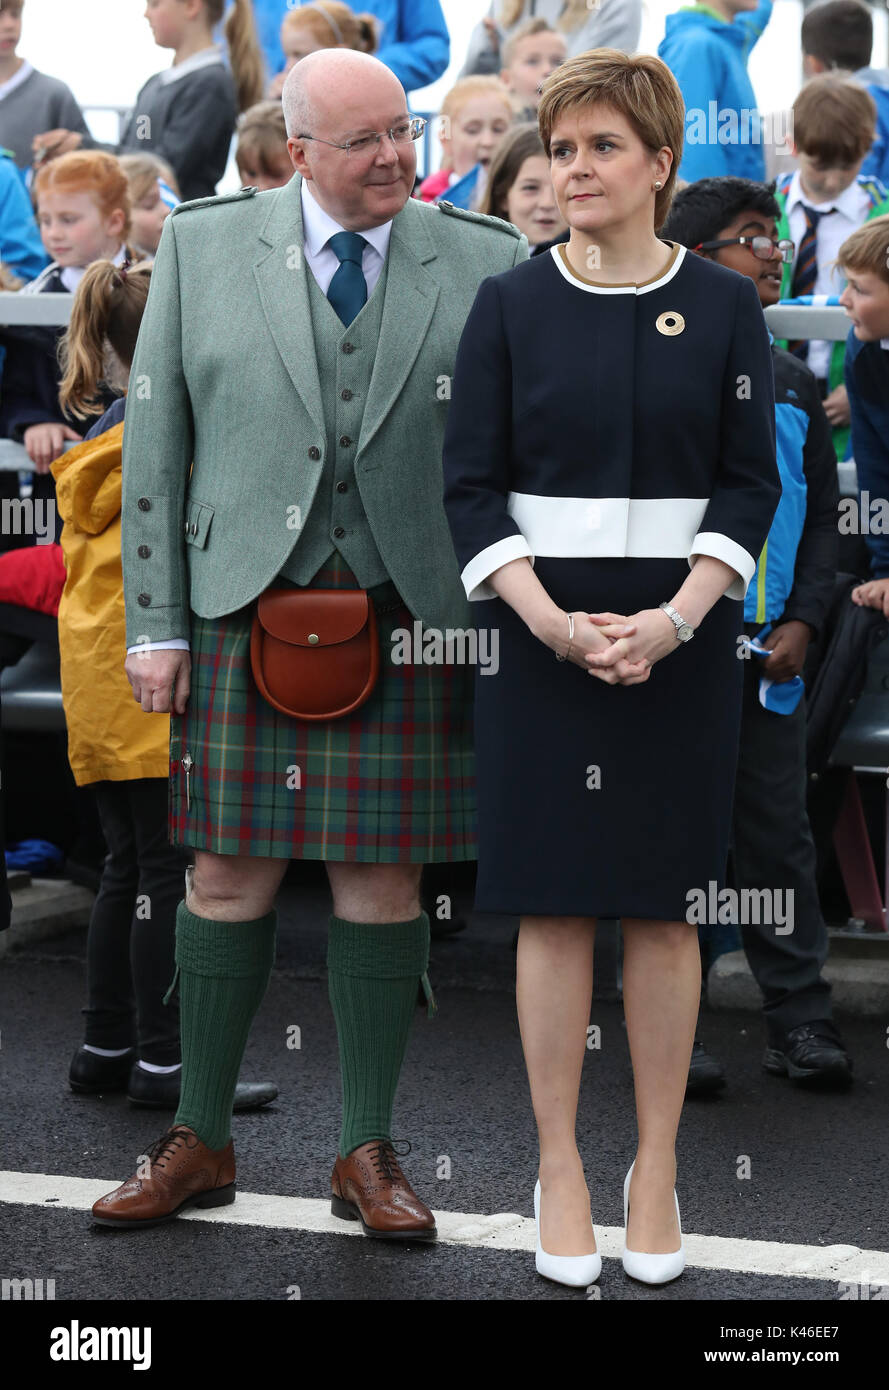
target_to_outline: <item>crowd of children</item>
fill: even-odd
[[[178,900],[181,863],[165,843],[166,721],[137,720],[117,651],[122,642],[119,547],[120,461],[126,378],[164,220],[179,200],[213,194],[236,134],[239,177],[265,192],[293,177],[280,96],[287,73],[306,53],[333,46],[380,53],[385,28],[377,13],[330,0],[282,9],[279,35],[284,67],[268,79],[249,0],[151,0],[146,13],[157,45],[173,51],[173,64],[145,83],[119,146],[95,142],[69,89],[17,55],[24,0],[0,1],[0,180],[0,283],[27,295],[77,292],[70,329],[0,327],[0,436],[23,443],[33,468],[32,496],[56,501],[67,576],[58,616],[70,757],[77,782],[94,785],[109,854],[90,932],[87,1037],[72,1063],[71,1085],[91,1089],[91,1054],[120,1057],[120,1081],[136,1096],[172,1095],[178,1061],[175,1015],[157,1007],[172,955],[172,913],[149,960],[134,915],[135,894],[148,890],[163,912]],[[854,455],[861,489],[881,498],[889,487],[889,190],[889,72],[870,67],[873,33],[870,12],[859,0],[829,0],[806,13],[801,32],[804,84],[792,106],[792,133],[776,183],[769,185],[762,141],[686,140],[678,193],[661,234],[754,280],[762,304],[836,294],[852,321],[847,342],[773,342],[778,457],[784,494],[744,604],[747,672],[733,848],[737,887],[780,886],[795,894],[796,930],[787,937],[745,926],[742,940],[762,992],[774,1070],[796,1075],[847,1082],[852,1068],[831,1018],[829,990],[822,977],[827,937],[815,883],[815,854],[806,814],[805,711],[800,674],[832,600],[837,568],[837,459]],[[639,5],[502,2],[478,26],[463,73],[441,101],[437,131],[442,164],[414,189],[422,201],[447,200],[512,222],[539,253],[567,235],[536,120],[539,86],[570,54],[602,41],[632,49],[638,38]],[[746,59],[771,17],[771,0],[711,0],[671,15],[660,51],[682,85],[689,133],[698,110],[756,114]],[[853,602],[889,614],[889,539],[869,536],[872,567],[853,591]],[[104,746],[93,743],[97,671],[106,711]],[[139,966],[134,1016],[127,995],[129,949]],[[0,495],[16,497],[22,482],[16,473],[0,473]],[[82,679],[91,628],[99,625],[103,641],[92,649],[89,684]],[[213,41],[224,21],[227,52]],[[117,929],[132,922],[132,941]]]

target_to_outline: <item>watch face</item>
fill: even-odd
[[[684,623],[677,628],[677,637],[682,642],[687,642],[694,636],[694,630],[688,623]]]

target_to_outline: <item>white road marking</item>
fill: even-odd
[[[854,1245],[814,1246],[700,1235],[683,1232],[687,1265],[711,1270],[856,1283],[889,1284],[889,1252],[862,1249]],[[329,1200],[239,1192],[233,1205],[203,1211],[192,1208],[178,1219],[339,1235],[361,1235],[360,1225],[331,1216]],[[120,1178],[104,1180],[0,1170],[0,1203],[73,1209],[88,1213],[94,1201],[119,1185]],[[473,1214],[435,1210],[439,1242],[495,1250],[534,1252],[536,1246],[534,1220],[515,1213]],[[595,1225],[597,1245],[602,1257],[620,1259],[624,1228]]]

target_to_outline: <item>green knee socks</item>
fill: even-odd
[[[426,912],[411,921],[382,924],[349,922],[334,916],[330,918],[327,965],[329,994],[338,1032],[344,1111],[338,1152],[342,1158],[362,1144],[375,1139],[390,1138],[392,1107],[417,998],[418,983],[428,966],[430,930]]]
[[[180,1019],[182,1050],[182,1079],[180,1099],[174,1123],[189,1126],[210,1149],[224,1148],[231,1136],[231,1118],[234,1093],[251,1023],[266,990],[275,952],[276,911],[251,921],[227,922],[202,918],[190,912],[181,901],[176,912],[176,958],[180,992]]]

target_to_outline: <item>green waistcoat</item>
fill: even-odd
[[[371,588],[389,578],[376,545],[355,480],[354,460],[379,340],[388,264],[387,257],[374,290],[358,315],[346,328],[304,261],[302,269],[308,287],[312,329],[325,422],[326,446],[321,476],[308,515],[280,575],[299,585],[307,585],[337,549],[363,588]]]

